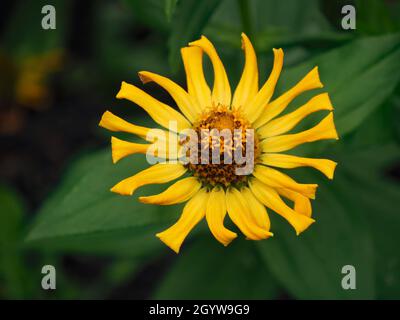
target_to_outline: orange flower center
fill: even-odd
[[[204,185],[209,187],[219,185],[226,187],[233,185],[239,187],[246,184],[248,175],[241,173],[239,169],[245,167],[250,161],[254,162],[259,150],[257,136],[248,121],[243,118],[240,112],[231,110],[224,106],[214,106],[203,113],[198,121],[194,123],[193,128],[196,132],[198,137],[198,164],[190,163],[186,165],[189,170],[192,174],[200,179]]]

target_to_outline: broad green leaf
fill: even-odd
[[[288,33],[292,33],[296,32],[303,33],[316,33],[332,29],[328,22],[321,12],[318,0],[306,0],[302,2],[294,0],[287,0],[283,3],[278,0],[262,1],[264,0],[253,0],[248,2],[250,2],[252,6],[252,12],[254,15],[254,23],[257,31],[263,31],[271,27],[281,29]]]
[[[36,252],[33,256],[31,252],[27,251],[22,242],[23,240],[25,224],[24,215],[25,211],[24,200],[16,193],[11,189],[1,186],[0,191],[0,282],[0,297],[4,299],[34,299],[57,298],[67,298],[76,297],[78,293],[83,294],[78,290],[71,290],[74,287],[70,280],[65,278],[65,273],[61,272],[57,276],[57,283],[62,289],[49,295],[40,285],[42,274],[39,272],[44,265],[49,264],[57,266],[61,265],[60,260],[55,257]]]
[[[294,298],[307,299],[371,299],[375,297],[374,276],[374,267],[372,262],[374,258],[373,244],[368,227],[363,213],[351,197],[338,187],[335,181],[342,179],[338,168],[334,182],[328,183],[309,174],[307,182],[319,183],[317,199],[313,201],[313,216],[316,221],[310,228],[297,237],[288,223],[278,218],[275,213],[271,213],[273,238],[257,244],[266,264],[276,278],[288,291]],[[356,290],[344,290],[340,284],[344,275],[341,268],[346,265],[353,265],[356,269]]]
[[[60,252],[73,254],[104,255],[123,257],[146,257],[151,254],[162,250],[166,251],[166,247],[156,238],[155,234],[167,228],[169,224],[154,222],[154,226],[136,227],[128,227],[124,229],[113,231],[96,232],[85,234],[62,236],[56,236],[31,240],[28,238],[27,246],[37,249],[44,250],[51,252]],[[177,209],[177,213],[181,212]]]
[[[171,66],[174,71],[178,70],[179,55],[179,51],[181,47],[187,46],[189,42],[194,40],[201,35],[200,34],[214,11],[220,2],[220,0],[206,0],[202,1],[194,0],[186,0],[178,3],[175,14],[175,16],[168,42],[170,52],[169,53],[169,61]]]
[[[259,247],[269,267],[280,283],[296,298],[332,298],[336,299],[353,298],[393,298],[400,293],[400,278],[397,273],[400,262],[397,245],[400,240],[398,231],[399,217],[397,207],[400,189],[398,184],[391,183],[381,175],[384,168],[400,159],[400,148],[393,144],[370,147],[363,150],[353,141],[352,147],[344,147],[339,150],[330,150],[339,164],[334,180],[329,182],[321,181],[316,177],[301,181],[319,183],[317,199],[313,201],[313,215],[317,222],[297,238],[286,222],[278,221],[272,212],[272,226],[275,236],[269,242],[259,243]],[[356,290],[342,290],[341,285],[341,267],[347,263],[356,267]],[[361,146],[365,145],[360,137]]]
[[[255,36],[256,44],[258,50],[270,53],[273,47],[280,46],[289,46],[311,44],[314,42],[320,43],[338,42],[349,39],[351,35],[350,33],[338,32],[332,27],[321,12],[318,0],[309,0],[303,1],[289,0],[285,1],[275,0],[267,1],[260,0],[256,1],[252,1],[255,28],[258,32]]]
[[[361,208],[370,225],[371,232],[374,242],[376,256],[372,262],[376,269],[376,283],[377,297],[383,299],[392,299],[400,297],[400,277],[399,273],[400,265],[400,260],[398,246],[400,239],[400,235],[398,231],[400,223],[400,217],[398,207],[400,196],[400,183],[390,179],[389,175],[384,176],[384,170],[399,162],[400,158],[400,148],[393,144],[386,144],[376,146],[355,154],[349,152],[339,161],[343,162],[343,169],[346,178],[339,181],[341,189],[346,193],[350,194],[357,206]]]
[[[206,239],[204,234],[203,239],[199,239],[186,250],[179,255],[155,294],[155,298],[160,299],[270,299],[277,298],[279,294],[279,289],[268,271],[263,265],[251,242],[242,239],[238,239],[225,248],[209,235]]]
[[[393,140],[393,136],[395,135],[396,121],[396,113],[395,106],[391,103],[385,103],[366,118],[364,122],[359,127],[357,130],[345,137],[346,141],[345,145],[347,150],[350,152],[359,151],[378,145],[387,143]]]
[[[142,204],[137,200],[138,196],[144,194],[142,189],[130,198],[111,193],[109,189],[117,182],[134,174],[148,166],[144,156],[133,156],[122,160],[116,165],[112,165],[110,150],[98,152],[85,156],[74,164],[68,171],[59,187],[38,212],[37,218],[28,236],[28,241],[41,247],[55,248],[84,252],[116,254],[141,255],[162,246],[159,240],[155,238],[155,233],[162,230],[179,215],[180,209],[176,207],[162,207]],[[166,186],[149,186],[144,188],[146,194],[154,194],[166,188]]]
[[[355,193],[355,200],[363,207],[371,226],[371,234],[374,240],[376,256],[374,263],[376,271],[376,283],[377,297],[381,299],[398,299],[400,296],[400,277],[399,273],[400,267],[400,262],[398,245],[400,242],[400,236],[399,232],[400,218],[398,207],[400,196],[400,188],[399,184],[395,185],[387,181],[378,180],[374,180],[360,184],[355,188],[351,182],[346,191]]]

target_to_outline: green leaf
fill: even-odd
[[[220,2],[220,0],[205,0],[201,1],[195,0],[186,0],[181,2],[177,5],[174,22],[173,24],[168,42],[170,52],[169,53],[169,60],[172,70],[177,72],[179,61],[179,52],[180,48],[186,46],[189,42],[194,40],[198,37],[214,11]]]
[[[178,0],[165,0],[165,13],[168,21],[170,22],[173,15],[175,11]]]
[[[383,176],[383,170],[400,159],[400,148],[394,144],[377,145],[362,149],[354,143],[350,146],[345,146],[339,150],[332,150],[335,160],[339,163],[335,178],[330,183],[311,176],[303,181],[319,183],[317,199],[313,201],[313,215],[317,222],[297,238],[286,222],[272,220],[272,226],[275,236],[268,241],[259,243],[259,247],[266,262],[278,281],[296,298],[330,298],[334,299],[357,298],[393,298],[400,293],[400,278],[398,274],[400,263],[397,245],[400,241],[398,226],[400,222],[397,208],[400,195],[400,187]],[[356,269],[356,290],[343,290],[340,285],[342,276],[341,267],[346,264],[354,265]],[[277,218],[272,213],[270,218]],[[368,138],[369,133],[364,131]]]
[[[308,44],[315,42],[320,45],[325,42],[336,42],[348,39],[353,35],[347,33],[335,31],[320,10],[319,0],[306,0],[301,2],[294,0],[288,0],[283,2],[279,0],[273,0],[267,1],[259,0],[253,2],[254,22],[258,31],[256,35],[256,46],[259,51],[265,51],[270,54],[272,48],[278,46],[288,46]]]
[[[277,297],[279,293],[279,289],[276,285],[269,272],[262,264],[258,255],[252,243],[243,239],[238,240],[225,248],[214,239],[206,238],[204,236],[177,257],[175,263],[169,271],[155,294],[155,298],[160,299],[272,299]]]
[[[317,222],[298,237],[284,219],[279,219],[275,214],[271,214],[272,230],[275,236],[267,241],[258,243],[258,247],[266,264],[276,278],[289,292],[294,298],[309,299],[371,299],[375,297],[374,278],[374,267],[372,263],[374,256],[373,245],[368,226],[359,207],[352,199],[350,195],[337,187],[336,181],[342,179],[338,171],[334,181],[329,184],[317,177],[309,176],[308,181],[319,184],[317,199],[313,201],[313,217]],[[356,269],[356,290],[344,290],[340,284],[344,276],[341,271],[344,265],[353,265]]]
[[[355,129],[392,94],[400,79],[400,73],[392,71],[400,69],[400,34],[362,38],[344,46],[313,58],[298,66],[284,70],[283,74],[280,80],[280,91],[285,91],[298,81],[315,66],[319,67],[320,76],[324,86],[322,90],[329,93],[335,108],[335,121],[340,137],[347,135]],[[295,103],[304,102],[311,94],[305,94]]]
[[[32,252],[28,252],[22,243],[24,234],[23,230],[25,226],[24,214],[25,208],[23,199],[11,189],[0,186],[0,281],[1,285],[0,290],[0,297],[8,299],[44,299],[49,297],[39,284],[43,275],[39,272],[44,265],[49,264],[57,266],[61,265],[60,260],[52,256],[39,254],[36,252],[32,257]],[[65,280],[65,273],[61,272],[57,277],[57,283],[63,289],[52,294],[51,298],[70,298],[82,292],[75,290],[73,296],[69,295],[73,286],[71,279]]]
[[[400,295],[400,274],[399,276],[400,262],[398,245],[400,242],[400,236],[398,230],[400,223],[400,217],[398,213],[398,205],[400,197],[400,189],[399,184],[395,185],[387,181],[377,180],[379,181],[371,181],[367,184],[358,185],[356,190],[350,185],[348,190],[356,193],[356,201],[364,208],[371,226],[371,233],[374,239],[376,256],[374,263],[376,269],[377,295],[379,299],[394,299]]]
[[[400,239],[398,228],[400,224],[400,217],[398,207],[400,196],[400,184],[390,180],[388,176],[383,175],[384,170],[394,164],[399,163],[400,157],[400,148],[393,144],[385,144],[376,146],[355,154],[349,152],[339,160],[343,163],[343,170],[345,173],[345,179],[340,180],[340,186],[343,191],[352,195],[353,201],[362,210],[370,225],[372,238],[373,237],[376,255],[375,259],[371,261],[376,269],[376,278],[377,296],[381,299],[392,299],[400,295],[400,276],[398,271],[400,268],[400,260],[398,246]]]
[[[395,135],[396,121],[397,120],[395,106],[391,103],[386,103],[369,115],[367,119],[361,124],[357,130],[347,136],[345,145],[348,152],[361,151],[361,149],[365,149],[376,146],[376,145],[385,144],[393,140],[393,136]]]
[[[149,166],[144,156],[133,156],[122,160],[116,165],[112,165],[110,150],[98,152],[85,156],[74,164],[68,171],[59,187],[45,203],[38,213],[37,218],[26,240],[42,248],[70,250],[89,253],[127,255],[135,256],[145,254],[162,246],[159,240],[154,236],[157,231],[161,231],[179,215],[180,210],[175,207],[163,207],[142,204],[135,197],[144,194],[143,189],[132,197],[125,197],[111,193],[109,189],[119,181]],[[154,194],[166,188],[165,186],[149,186],[144,188],[145,194]]]

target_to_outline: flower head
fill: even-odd
[[[157,100],[135,86],[123,82],[117,98],[130,100],[144,109],[156,123],[168,130],[146,128],[129,123],[107,111],[100,120],[100,126],[116,132],[121,131],[136,135],[149,142],[145,144],[133,143],[112,137],[112,154],[114,162],[133,153],[152,154],[162,161],[114,185],[111,191],[124,195],[132,195],[139,186],[150,184],[162,184],[181,178],[160,194],[138,198],[143,203],[165,205],[187,202],[179,219],[174,225],[156,236],[177,253],[190,231],[205,217],[210,230],[216,239],[226,247],[238,234],[226,228],[224,222],[226,214],[248,239],[259,240],[272,236],[267,208],[273,210],[287,220],[299,235],[315,221],[311,217],[311,199],[315,198],[317,184],[300,184],[278,169],[288,169],[307,166],[315,168],[332,180],[336,163],[330,160],[299,157],[283,153],[302,144],[324,139],[339,139],[333,121],[333,108],[327,93],[318,94],[296,110],[281,115],[291,101],[303,92],[321,87],[317,66],[288,91],[271,101],[283,64],[283,49],[273,49],[274,62],[271,74],[263,86],[259,88],[257,60],[253,46],[246,35],[242,33],[242,45],[245,55],[245,64],[241,78],[232,96],[231,88],[224,66],[211,42],[204,36],[181,50],[187,81],[187,91],[169,79],[150,72],[138,72],[143,83],[154,82],[164,88],[174,99],[180,112]],[[310,129],[297,133],[288,133],[303,119],[310,114],[322,110],[330,111],[322,121]],[[208,56],[213,66],[214,82],[211,90],[203,74],[203,54]],[[293,202],[293,208],[287,205],[283,198]]]

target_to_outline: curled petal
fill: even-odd
[[[205,189],[201,189],[188,201],[184,208],[181,216],[177,222],[172,226],[166,230],[155,235],[169,247],[177,253],[179,253],[180,248],[184,240],[190,232],[201,220],[205,216],[206,208],[207,201],[209,196]]]
[[[256,179],[252,179],[249,184],[251,190],[257,198],[262,203],[273,210],[287,220],[293,227],[298,235],[309,227],[315,220],[297,212],[292,209],[286,205],[275,190],[262,183],[262,182]]]
[[[124,120],[108,111],[106,111],[102,116],[99,126],[114,132],[125,132],[133,134],[145,139],[150,128],[143,127],[132,124]]]
[[[179,164],[156,164],[138,173],[133,176],[128,178],[121,181],[112,188],[111,187],[111,191],[123,195],[132,195],[138,187],[149,184],[160,184],[168,182],[173,180],[181,176],[185,173],[187,169],[183,165]]]
[[[233,239],[237,237],[237,234],[229,230],[224,226],[223,222],[226,215],[226,206],[225,193],[223,189],[216,186],[211,192],[207,204],[206,215],[206,219],[211,232],[217,240],[225,246],[227,246]]]
[[[290,134],[272,137],[266,139],[261,142],[261,145],[263,152],[280,152],[284,151],[289,150],[301,144],[327,139],[339,139],[334,123],[333,118],[333,114],[331,111],[321,122],[312,128],[299,133],[294,134]]]
[[[253,175],[262,182],[267,185],[271,187],[278,188],[287,188],[298,192],[309,198],[314,199],[315,197],[316,190],[318,186],[317,184],[302,184],[298,183],[287,175],[277,170],[261,165],[257,165],[253,171]]]
[[[144,203],[150,204],[167,205],[175,204],[185,202],[198,192],[201,187],[201,184],[196,177],[189,177],[180,180],[175,183],[168,188],[163,192],[157,195],[143,197],[139,197],[139,200]]]
[[[295,97],[306,91],[318,88],[322,88],[323,86],[320,80],[318,71],[318,67],[315,67],[299,82],[293,87],[287,91],[279,97],[267,105],[260,116],[254,124],[255,128],[259,128],[260,127],[281,113]]]
[[[257,225],[250,212],[253,208],[248,207],[248,203],[241,193],[235,188],[229,188],[226,193],[226,202],[228,214],[231,219],[247,238],[253,240],[258,240],[265,239],[273,235],[267,230],[262,228]]]
[[[116,97],[119,99],[127,99],[135,103],[144,109],[150,116],[155,122],[166,128],[170,128],[170,121],[176,122],[178,131],[180,131],[191,126],[190,122],[180,113],[169,106],[159,101],[135,86],[122,81],[121,88]]]
[[[201,36],[199,40],[189,43],[190,46],[200,47],[209,57],[213,66],[214,72],[214,84],[212,92],[212,102],[217,105],[220,104],[226,106],[230,106],[231,98],[231,91],[229,81],[224,67],[222,62],[217,53],[213,45],[205,36]]]
[[[184,65],[186,76],[188,92],[198,103],[198,104],[202,110],[207,107],[211,107],[211,91],[205,79],[203,69],[203,51],[198,47],[186,47],[181,49],[181,53]]]
[[[193,122],[201,112],[201,110],[196,100],[195,100],[181,87],[171,80],[165,77],[146,71],[142,71],[138,73],[140,78],[143,83],[147,83],[153,81],[158,84],[166,90],[170,94],[177,104],[182,113],[192,122]]]
[[[265,165],[288,169],[302,167],[306,166],[315,168],[324,174],[328,179],[333,179],[334,173],[337,163],[331,160],[327,159],[319,159],[300,157],[285,154],[273,153],[265,153],[260,156],[260,161]]]
[[[291,190],[290,189],[278,188],[277,190],[279,194],[288,199],[294,202],[294,209],[295,211],[308,217],[311,217],[312,213],[312,207],[310,199],[299,193]]]
[[[266,209],[264,205],[256,198],[248,187],[244,187],[240,191],[245,199],[246,199],[248,206],[248,207],[252,209],[248,211],[250,212],[252,218],[257,225],[263,229],[268,230],[270,230],[270,220]]]
[[[285,133],[289,131],[293,128],[302,120],[307,116],[312,113],[322,110],[328,110],[332,111],[333,109],[331,102],[327,93],[323,93],[316,96],[311,99],[305,104],[294,111],[290,113],[275,119],[269,122],[263,126],[257,131],[262,138],[265,138],[279,135]]]
[[[242,48],[245,52],[245,64],[243,72],[241,78],[233,96],[232,107],[236,109],[241,107],[245,108],[247,103],[249,99],[253,98],[256,94],[258,90],[258,73],[257,58],[253,47],[248,37],[242,32]]]
[[[282,69],[283,63],[284,54],[282,49],[273,49],[274,57],[274,61],[273,68],[270,75],[268,79],[257,94],[247,103],[245,108],[243,108],[243,111],[249,121],[252,123],[256,121],[264,111],[268,104],[273,94],[278,80]]]
[[[140,153],[141,154],[146,154],[147,151],[151,144],[141,144],[129,142],[122,140],[119,139],[115,137],[111,138],[112,151],[112,155],[113,163],[117,162],[121,159],[129,155]]]

